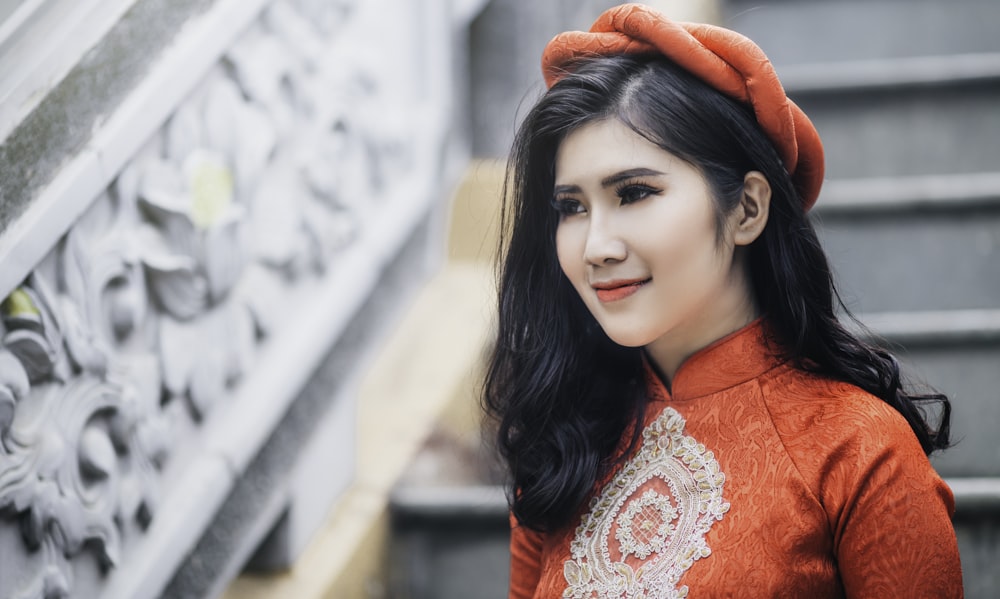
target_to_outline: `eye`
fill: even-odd
[[[586,208],[578,201],[571,198],[563,198],[555,197],[551,202],[553,209],[561,216],[566,216],[584,213]]]
[[[657,194],[660,190],[641,183],[627,183],[616,188],[616,193],[620,199],[621,204],[625,205],[640,201],[651,195]]]

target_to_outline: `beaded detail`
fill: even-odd
[[[709,556],[711,552],[705,541],[705,535],[716,521],[721,520],[730,507],[723,497],[724,476],[712,451],[683,433],[686,420],[675,410],[668,406],[643,432],[643,445],[591,502],[570,546],[571,558],[564,563],[564,576],[568,585],[563,595],[565,599],[679,599],[687,596],[687,586],[678,586],[679,578],[695,561]]]

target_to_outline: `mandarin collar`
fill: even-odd
[[[648,356],[643,354],[644,369],[653,400],[670,401],[685,401],[716,393],[756,378],[785,361],[775,352],[777,345],[770,334],[762,316],[747,325],[715,341],[694,353],[681,364],[674,376],[671,389],[667,389]]]

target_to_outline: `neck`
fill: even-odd
[[[713,309],[704,312],[644,347],[648,356],[668,387],[679,369],[688,358],[699,350],[724,337],[746,326],[758,318],[760,313],[749,287],[748,278],[740,277],[741,282],[730,288],[730,292],[714,304]]]

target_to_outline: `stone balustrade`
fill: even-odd
[[[276,525],[284,526],[283,542],[258,552],[271,565],[288,564],[300,552],[328,506],[353,475],[355,447],[351,356],[362,356],[378,339],[362,332],[337,345],[361,312],[371,322],[386,320],[435,265],[440,202],[466,156],[454,119],[456,91],[455,43],[479,3],[436,0],[225,0],[179,3],[137,0],[30,113],[2,126],[8,133],[0,148],[0,420],[0,597],[18,599],[75,597],[144,598],[191,588],[184,575],[214,519],[234,501],[258,493],[260,507],[244,518],[247,528],[226,564],[196,590],[205,596],[219,593]],[[302,433],[290,460],[294,474],[271,489],[247,490],[238,483],[266,461],[275,436]],[[84,80],[128,89],[98,99],[73,95]],[[308,427],[286,417],[307,399],[312,405]],[[112,59],[133,50],[154,55],[125,66]],[[164,42],[157,48],[140,47],[143,28]],[[339,359],[339,377],[316,378]],[[169,36],[153,18],[168,12]],[[58,120],[84,132],[52,130]]]

